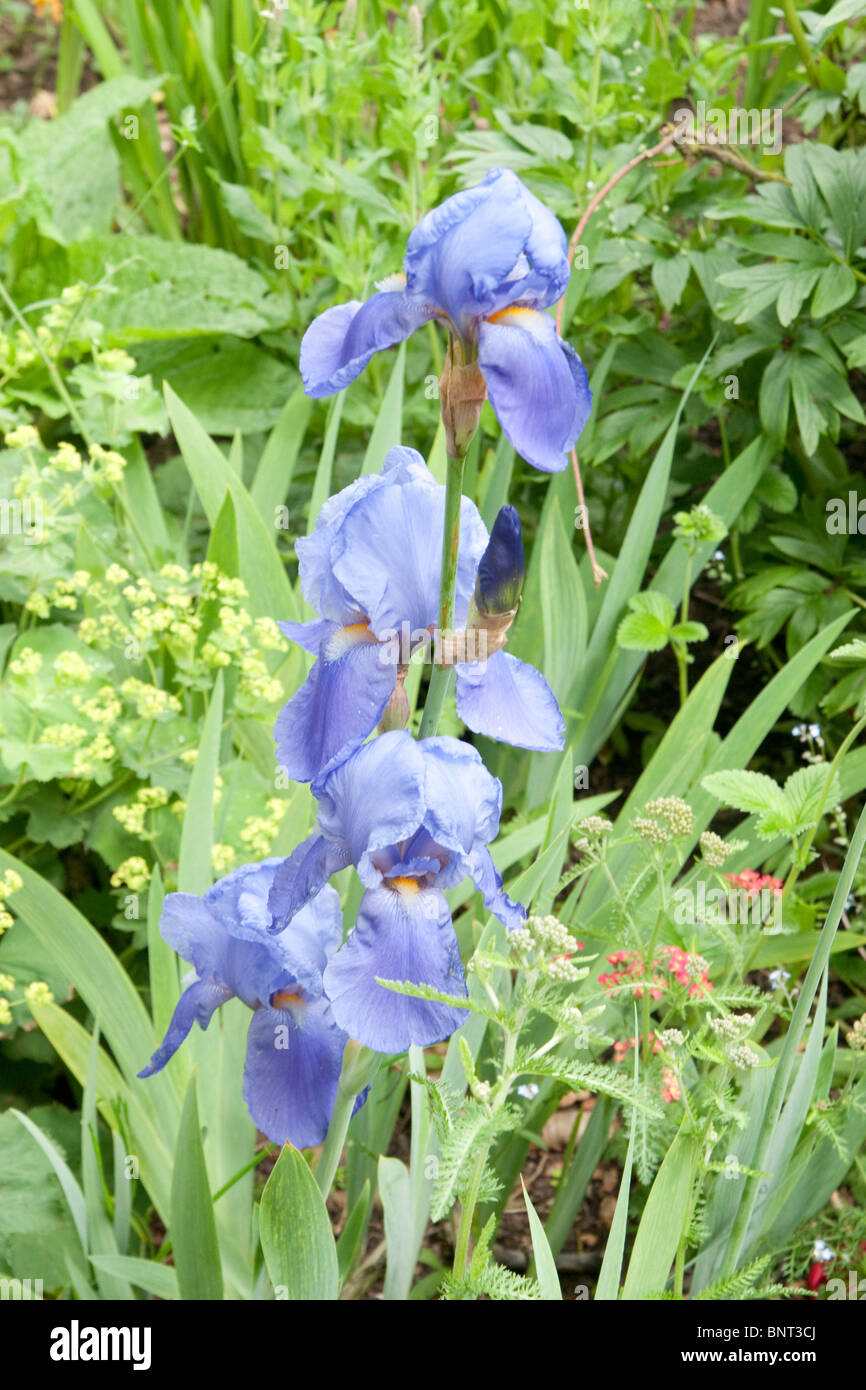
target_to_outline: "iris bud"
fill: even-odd
[[[379,733],[405,729],[408,722],[410,713],[409,701],[405,691],[405,679],[407,668],[402,666],[398,670],[398,674],[394,689],[384,710],[379,725]]]
[[[525,566],[520,518],[514,506],[506,505],[501,508],[494,523],[488,545],[478,567],[475,589],[475,603],[480,613],[493,614],[510,613],[517,609],[523,589]]]

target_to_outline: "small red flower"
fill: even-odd
[[[807,1287],[810,1291],[815,1291],[822,1285],[828,1282],[824,1264],[819,1261],[814,1261],[809,1270],[806,1281]]]

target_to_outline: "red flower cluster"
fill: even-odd
[[[700,998],[713,989],[706,969],[701,970],[696,977],[694,973],[694,958],[680,948],[673,946],[662,946],[661,952],[668,970],[674,975],[679,984],[686,985],[690,996]]]
[[[613,1061],[618,1062],[623,1061],[627,1055],[629,1048],[634,1049],[636,1045],[642,1044],[644,1035],[640,1035],[637,1040],[633,1037],[626,1040],[618,1040],[613,1043]],[[652,1048],[653,1054],[661,1051],[661,1044],[655,1039],[655,1034],[651,1033],[647,1036],[652,1043]]]
[[[678,1078],[671,1068],[665,1068],[663,1072],[661,1091],[661,1096],[664,1102],[669,1103],[680,1100],[682,1093]]]
[[[742,889],[750,897],[756,896],[762,889],[771,889],[776,894],[781,894],[783,887],[782,879],[766,874],[762,875],[751,869],[747,869],[739,874],[726,874],[725,878],[737,889]]]
[[[635,952],[629,952],[621,950],[607,956],[607,961],[615,968],[613,972],[599,975],[599,981],[602,987],[614,992],[628,981],[643,979],[645,973],[644,962],[641,956]],[[648,986],[650,995],[654,999],[659,999],[667,985],[666,980],[662,977],[651,975],[651,982]],[[641,985],[634,990],[636,997],[642,997],[645,987]]]
[[[636,997],[642,997],[646,987],[652,999],[659,1000],[671,982],[669,976],[673,975],[677,982],[688,987],[689,996],[700,998],[713,988],[705,968],[695,977],[693,958],[679,947],[667,945],[661,948],[658,956],[653,962],[647,983],[636,986],[634,990]],[[615,969],[610,973],[600,974],[599,979],[602,987],[614,993],[626,983],[644,979],[646,975],[644,959],[637,953],[620,950],[605,957]]]

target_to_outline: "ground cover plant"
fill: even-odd
[[[866,354],[866,3],[708,5],[358,4],[68,0],[3,8],[0,105],[0,1275],[5,1295],[71,1300],[825,1300],[853,1298],[866,1271],[866,866],[866,497],[862,483]]]

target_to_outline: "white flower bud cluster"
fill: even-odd
[[[754,1021],[754,1017],[749,1014],[730,1014],[712,1018],[708,1021],[710,1027],[717,1037],[731,1041],[738,1042],[748,1034]]]
[[[582,972],[570,960],[555,958],[546,966],[546,972],[550,979],[557,983],[572,983],[578,981]]]
[[[859,1052],[866,1052],[866,1013],[854,1022],[851,1029],[848,1034],[847,1039],[849,1048]]]
[[[527,919],[527,927],[538,943],[553,950],[558,954],[570,953],[579,949],[577,940],[570,933],[563,923],[551,914],[543,917],[534,916]]]
[[[672,1028],[661,1031],[657,1036],[657,1040],[663,1051],[669,1051],[675,1048],[682,1047],[685,1042],[685,1035],[678,1029]]]
[[[706,831],[700,835],[700,846],[705,863],[712,868],[721,868],[732,852],[723,839],[712,831]]]
[[[760,1065],[760,1057],[753,1049],[746,1045],[737,1045],[729,1049],[728,1058],[735,1067],[742,1069],[750,1069]]]
[[[693,826],[693,813],[691,807],[679,797],[660,797],[652,800],[644,805],[645,816],[636,818],[633,823],[636,831],[643,838],[658,846],[666,845],[676,838],[690,834]]]
[[[574,846],[577,851],[584,853],[596,851],[602,848],[602,843],[613,829],[613,824],[607,818],[600,816],[589,816],[580,824],[581,836],[574,842]]]
[[[531,932],[525,927],[513,929],[509,934],[508,941],[513,949],[520,952],[527,952],[531,950],[533,945],[533,938]]]

